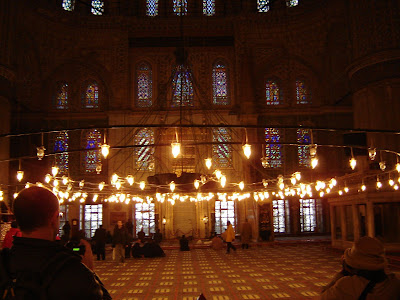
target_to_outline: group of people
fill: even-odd
[[[71,299],[82,300],[86,299],[101,300],[110,300],[111,296],[99,278],[93,270],[91,253],[80,247],[87,245],[83,239],[79,241],[79,252],[75,253],[56,241],[59,227],[59,202],[57,196],[44,187],[32,186],[21,191],[13,202],[14,213],[19,229],[14,224],[8,235],[4,246],[8,247],[11,236],[12,249],[2,248],[0,260],[0,292],[4,300],[9,293],[19,299],[43,299],[43,292],[47,299],[67,300]],[[389,300],[400,299],[400,281],[395,275],[386,273],[387,262],[383,245],[378,239],[370,237],[362,237],[350,248],[345,250],[342,260],[343,268],[323,290],[321,294],[321,300],[340,299],[370,299]],[[124,248],[118,245],[124,246],[126,242],[122,233],[125,229],[119,221],[114,231],[113,244],[122,258],[124,258]],[[229,221],[225,236],[227,244],[227,252],[237,249],[231,244],[234,238],[234,232]],[[187,246],[186,242],[182,242],[183,247]],[[135,244],[134,248],[142,246]]]

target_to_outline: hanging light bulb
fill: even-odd
[[[62,181],[63,185],[67,185],[69,181],[69,178],[66,176],[62,176]]]
[[[94,194],[93,197],[93,202],[96,202],[98,198],[98,194]]]
[[[53,177],[55,177],[58,173],[59,170],[57,166],[53,166],[51,172],[52,170]]]
[[[382,186],[382,183],[380,181],[378,176],[377,179],[376,186],[379,190]]]
[[[39,146],[41,147],[37,147],[37,156],[38,160],[42,160],[44,156],[45,152],[45,150],[46,150],[44,146]]]
[[[49,183],[51,179],[51,175],[50,174],[46,174],[46,176],[44,176],[44,181],[47,183]]]
[[[115,184],[115,187],[119,190],[121,187],[122,186],[121,181],[117,181]]]
[[[111,178],[111,184],[115,184],[117,181],[119,177],[116,173],[114,173]]]
[[[299,172],[295,172],[294,174],[297,181],[300,181],[301,177],[301,173]]]
[[[175,143],[171,143],[172,150],[172,154],[174,158],[178,158],[176,157],[180,154],[180,150],[181,144],[178,142],[173,142]]]
[[[205,164],[208,169],[210,169],[212,165],[212,159],[210,158],[206,158],[205,160]]]
[[[220,180],[221,187],[223,187],[224,188],[226,184],[226,182],[227,180],[225,175],[221,175]]]
[[[317,167],[318,163],[318,158],[316,157],[312,157],[311,160],[311,165],[312,169],[315,169]]]
[[[195,181],[194,179],[194,186],[197,190],[198,189],[200,185],[200,181],[196,179]]]
[[[84,187],[85,181],[86,180],[81,180],[79,183],[79,187],[82,188]]]
[[[349,161],[351,169],[354,170],[356,166],[357,162],[355,158],[353,156]]]
[[[104,180],[103,182],[100,182],[98,187],[101,192],[104,188],[105,184]]]
[[[389,179],[388,183],[390,186],[394,186],[395,183],[393,179]]]
[[[344,188],[345,193],[348,193],[349,191],[349,189],[346,185]]]
[[[364,183],[361,185],[361,190],[364,191],[366,190],[366,187]]]
[[[381,170],[384,171],[386,169],[386,165],[385,161],[380,161],[379,164]]]
[[[21,182],[24,176],[24,171],[20,170],[18,171],[17,172],[17,176],[16,176],[18,181]]]
[[[57,187],[59,185],[59,181],[56,179],[54,179],[53,184],[54,187]]]
[[[239,184],[240,191],[241,190],[243,190],[245,185],[244,186],[244,182],[242,180]]]
[[[317,153],[317,144],[312,144],[308,147],[310,147],[310,155],[311,157],[315,157]]]
[[[398,188],[400,187],[396,184],[392,187],[396,190],[400,189]]]
[[[290,180],[293,186],[294,185],[295,185],[297,181],[295,176],[292,176]]]
[[[99,174],[101,173],[102,169],[102,165],[99,161],[99,163],[97,163],[96,168],[96,173]]]
[[[249,159],[251,155],[251,146],[250,144],[246,144],[242,146],[243,152],[247,159]]]
[[[217,179],[218,180],[221,178],[222,174],[223,173],[219,170],[215,170],[215,172],[214,172]]]
[[[261,159],[261,163],[263,167],[263,168],[267,168],[269,164],[268,162],[268,158],[266,157],[262,157]]]
[[[375,160],[376,154],[376,148],[374,148],[370,147],[369,149],[368,147],[368,153],[370,160]]]
[[[134,177],[132,175],[128,175],[126,178],[126,179],[128,183],[128,184],[132,186],[134,182]]]
[[[174,181],[171,181],[170,184],[170,188],[171,192],[174,192],[176,186]]]
[[[395,167],[398,173],[399,172],[400,174],[400,164],[398,161],[395,166]]]
[[[140,189],[143,190],[144,190],[145,186],[145,182],[143,181],[142,180],[139,184]]]
[[[108,158],[107,157],[109,153],[110,146],[109,145],[104,143],[104,144],[101,145],[101,152],[104,158]]]
[[[268,181],[266,179],[262,179],[262,182],[265,189],[268,185]]]

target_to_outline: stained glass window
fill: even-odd
[[[85,92],[82,98],[84,108],[98,108],[99,106],[99,88],[97,84],[98,83],[91,83],[87,85]]]
[[[158,0],[147,0],[146,8],[146,12],[147,16],[149,16],[153,17],[158,15]]]
[[[258,12],[268,12],[269,10],[269,0],[257,0],[257,6]]]
[[[62,5],[63,9],[67,11],[73,11],[74,9],[74,2],[76,1],[72,0],[63,0]]]
[[[174,13],[179,16],[188,14],[187,13],[187,0],[173,0],[173,5],[174,3],[173,9]]]
[[[215,15],[215,0],[203,0],[203,14],[207,16],[211,16]]]
[[[139,202],[135,204],[135,212],[136,232],[139,232],[143,227],[143,230],[146,234],[148,237],[151,233],[155,233],[155,207],[154,203],[140,202]]]
[[[140,107],[150,107],[152,104],[152,71],[151,66],[147,63],[144,62],[139,64],[136,71],[137,77],[137,106]]]
[[[55,102],[56,109],[68,109],[69,106],[68,105],[69,87],[67,83],[64,83],[59,86],[56,97],[56,104]]]
[[[310,130],[308,129],[298,129],[297,132],[297,143],[300,144],[304,144],[304,146],[302,145],[298,145],[298,158],[299,164],[300,166],[309,167],[310,165],[310,155],[309,146],[305,146],[310,144],[311,143],[311,139]]]
[[[213,103],[217,105],[228,105],[229,103],[228,91],[227,80],[227,73],[225,65],[223,62],[219,62],[215,64],[214,63],[212,76],[213,84]]]
[[[68,132],[64,131],[63,131],[56,136],[54,144],[55,160],[55,166],[57,166],[59,170],[59,174],[63,175],[68,174],[69,166],[69,155],[67,152],[65,153],[60,153],[58,152],[63,152],[68,151],[69,145],[69,139]]]
[[[173,92],[173,96],[172,107],[179,107],[180,105],[185,106],[193,106],[193,94],[194,96],[193,86],[191,78],[191,70],[181,65],[177,67],[173,81],[172,86]]]
[[[277,233],[290,233],[289,214],[290,213],[289,208],[289,201],[287,200],[274,200],[272,201],[273,209],[273,220],[274,232]]]
[[[98,0],[92,0],[91,5],[91,13],[94,15],[102,15],[104,12],[104,1]]]
[[[281,137],[280,130],[276,128],[266,128],[265,131],[265,140],[266,144],[265,149],[265,158],[266,156],[268,162],[267,166],[271,168],[277,168],[282,167],[282,145],[278,143],[282,142],[281,141]]]
[[[304,82],[305,81],[297,80],[296,81],[296,96],[297,104],[309,104],[309,96],[307,88]]]
[[[223,127],[213,128],[213,142],[218,144],[213,144],[213,159],[216,163],[219,168],[231,168],[232,166],[231,162],[232,156],[232,145],[227,143],[231,142],[231,136],[229,133],[227,128]]]
[[[281,100],[280,97],[280,90],[278,85],[276,81],[272,81],[270,80],[266,82],[266,104],[269,105],[279,105]]]
[[[88,150],[85,151],[84,164],[84,168],[86,173],[92,173],[96,172],[96,170],[97,164],[101,162],[101,153],[99,149],[97,150],[89,150],[92,149],[98,148],[101,146],[102,142],[102,135],[100,131],[96,129],[92,129],[94,130],[87,131],[86,134],[85,143],[84,148]]]
[[[148,171],[154,170],[154,146],[148,146],[146,147],[135,147],[136,163],[136,168],[139,170],[150,170]],[[135,137],[135,145],[154,145],[154,133],[152,129],[144,128],[139,130]]]
[[[227,226],[227,221],[230,221],[233,227],[235,227],[235,208],[234,201],[224,201],[216,200],[215,203],[215,230],[217,234],[221,234],[222,233],[226,230]]]
[[[286,0],[286,5],[289,7],[293,7],[298,5],[298,0]]]
[[[85,237],[90,239],[94,236],[95,232],[99,227],[99,226],[103,224],[103,206],[102,204],[99,204],[95,205],[80,205],[80,229],[82,229],[82,219],[83,221],[84,227]]]

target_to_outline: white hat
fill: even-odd
[[[383,244],[375,238],[367,237],[363,237],[353,244],[352,248],[345,249],[344,256],[345,262],[351,267],[356,269],[367,270],[381,270],[385,268],[387,264],[385,257],[384,248]]]

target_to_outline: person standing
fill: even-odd
[[[387,266],[387,261],[385,257],[385,250],[383,244],[376,238],[365,236],[356,241],[352,247],[345,250],[342,260],[342,270],[334,276],[333,280],[322,290],[321,296],[321,300],[351,299],[372,299],[389,300],[400,299],[400,281],[395,274],[388,274],[384,271]]]
[[[124,263],[125,261],[125,247],[127,243],[127,232],[124,226],[123,225],[122,221],[118,221],[117,224],[114,229],[113,242],[112,246],[113,246],[115,253],[115,261],[120,262]]]
[[[70,238],[71,226],[68,220],[67,220],[63,226],[63,228],[62,226],[63,234],[61,238],[64,241],[68,241]]]
[[[225,232],[225,240],[227,243],[227,252],[225,253],[229,254],[231,248],[235,251],[236,251],[236,247],[231,243],[234,241],[235,237],[235,233],[232,225],[230,221],[227,221],[227,228]]]
[[[14,214],[22,233],[22,237],[15,237],[13,247],[7,256],[3,254],[6,249],[1,250],[2,262],[8,265],[10,272],[9,276],[15,276],[15,281],[22,284],[23,288],[16,287],[13,291],[16,299],[40,299],[45,298],[51,300],[84,300],[88,299],[97,300],[108,300],[112,299],[110,295],[96,274],[87,267],[89,258],[86,253],[79,255],[56,242],[56,237],[59,231],[59,201],[56,195],[49,189],[37,186],[32,186],[21,191],[13,202]],[[41,278],[32,274],[42,274],[46,280],[46,275],[51,276],[44,287]],[[0,276],[0,283],[7,279],[3,277],[4,271]],[[0,289],[0,294],[5,296],[4,291]],[[58,272],[53,272],[55,267]]]
[[[98,229],[96,229],[94,237],[93,237],[95,241],[95,247],[97,256],[97,260],[100,260],[100,256],[102,260],[105,260],[105,255],[106,235],[106,231],[101,224]]]
[[[252,234],[252,228],[250,222],[249,224],[247,217],[242,225],[241,236],[242,249],[247,249],[249,248],[249,244],[251,240]]]
[[[156,232],[153,236],[153,238],[156,244],[160,244],[162,240],[162,233],[161,233],[159,228],[157,228]]]
[[[11,227],[6,234],[2,245],[3,249],[6,248],[11,248],[13,244],[13,240],[15,236],[21,237],[20,236],[22,235],[20,230],[16,221],[12,221],[11,223]]]
[[[180,251],[190,251],[189,245],[189,241],[184,234],[183,236],[182,234],[182,238],[181,236],[179,243],[180,241]]]

